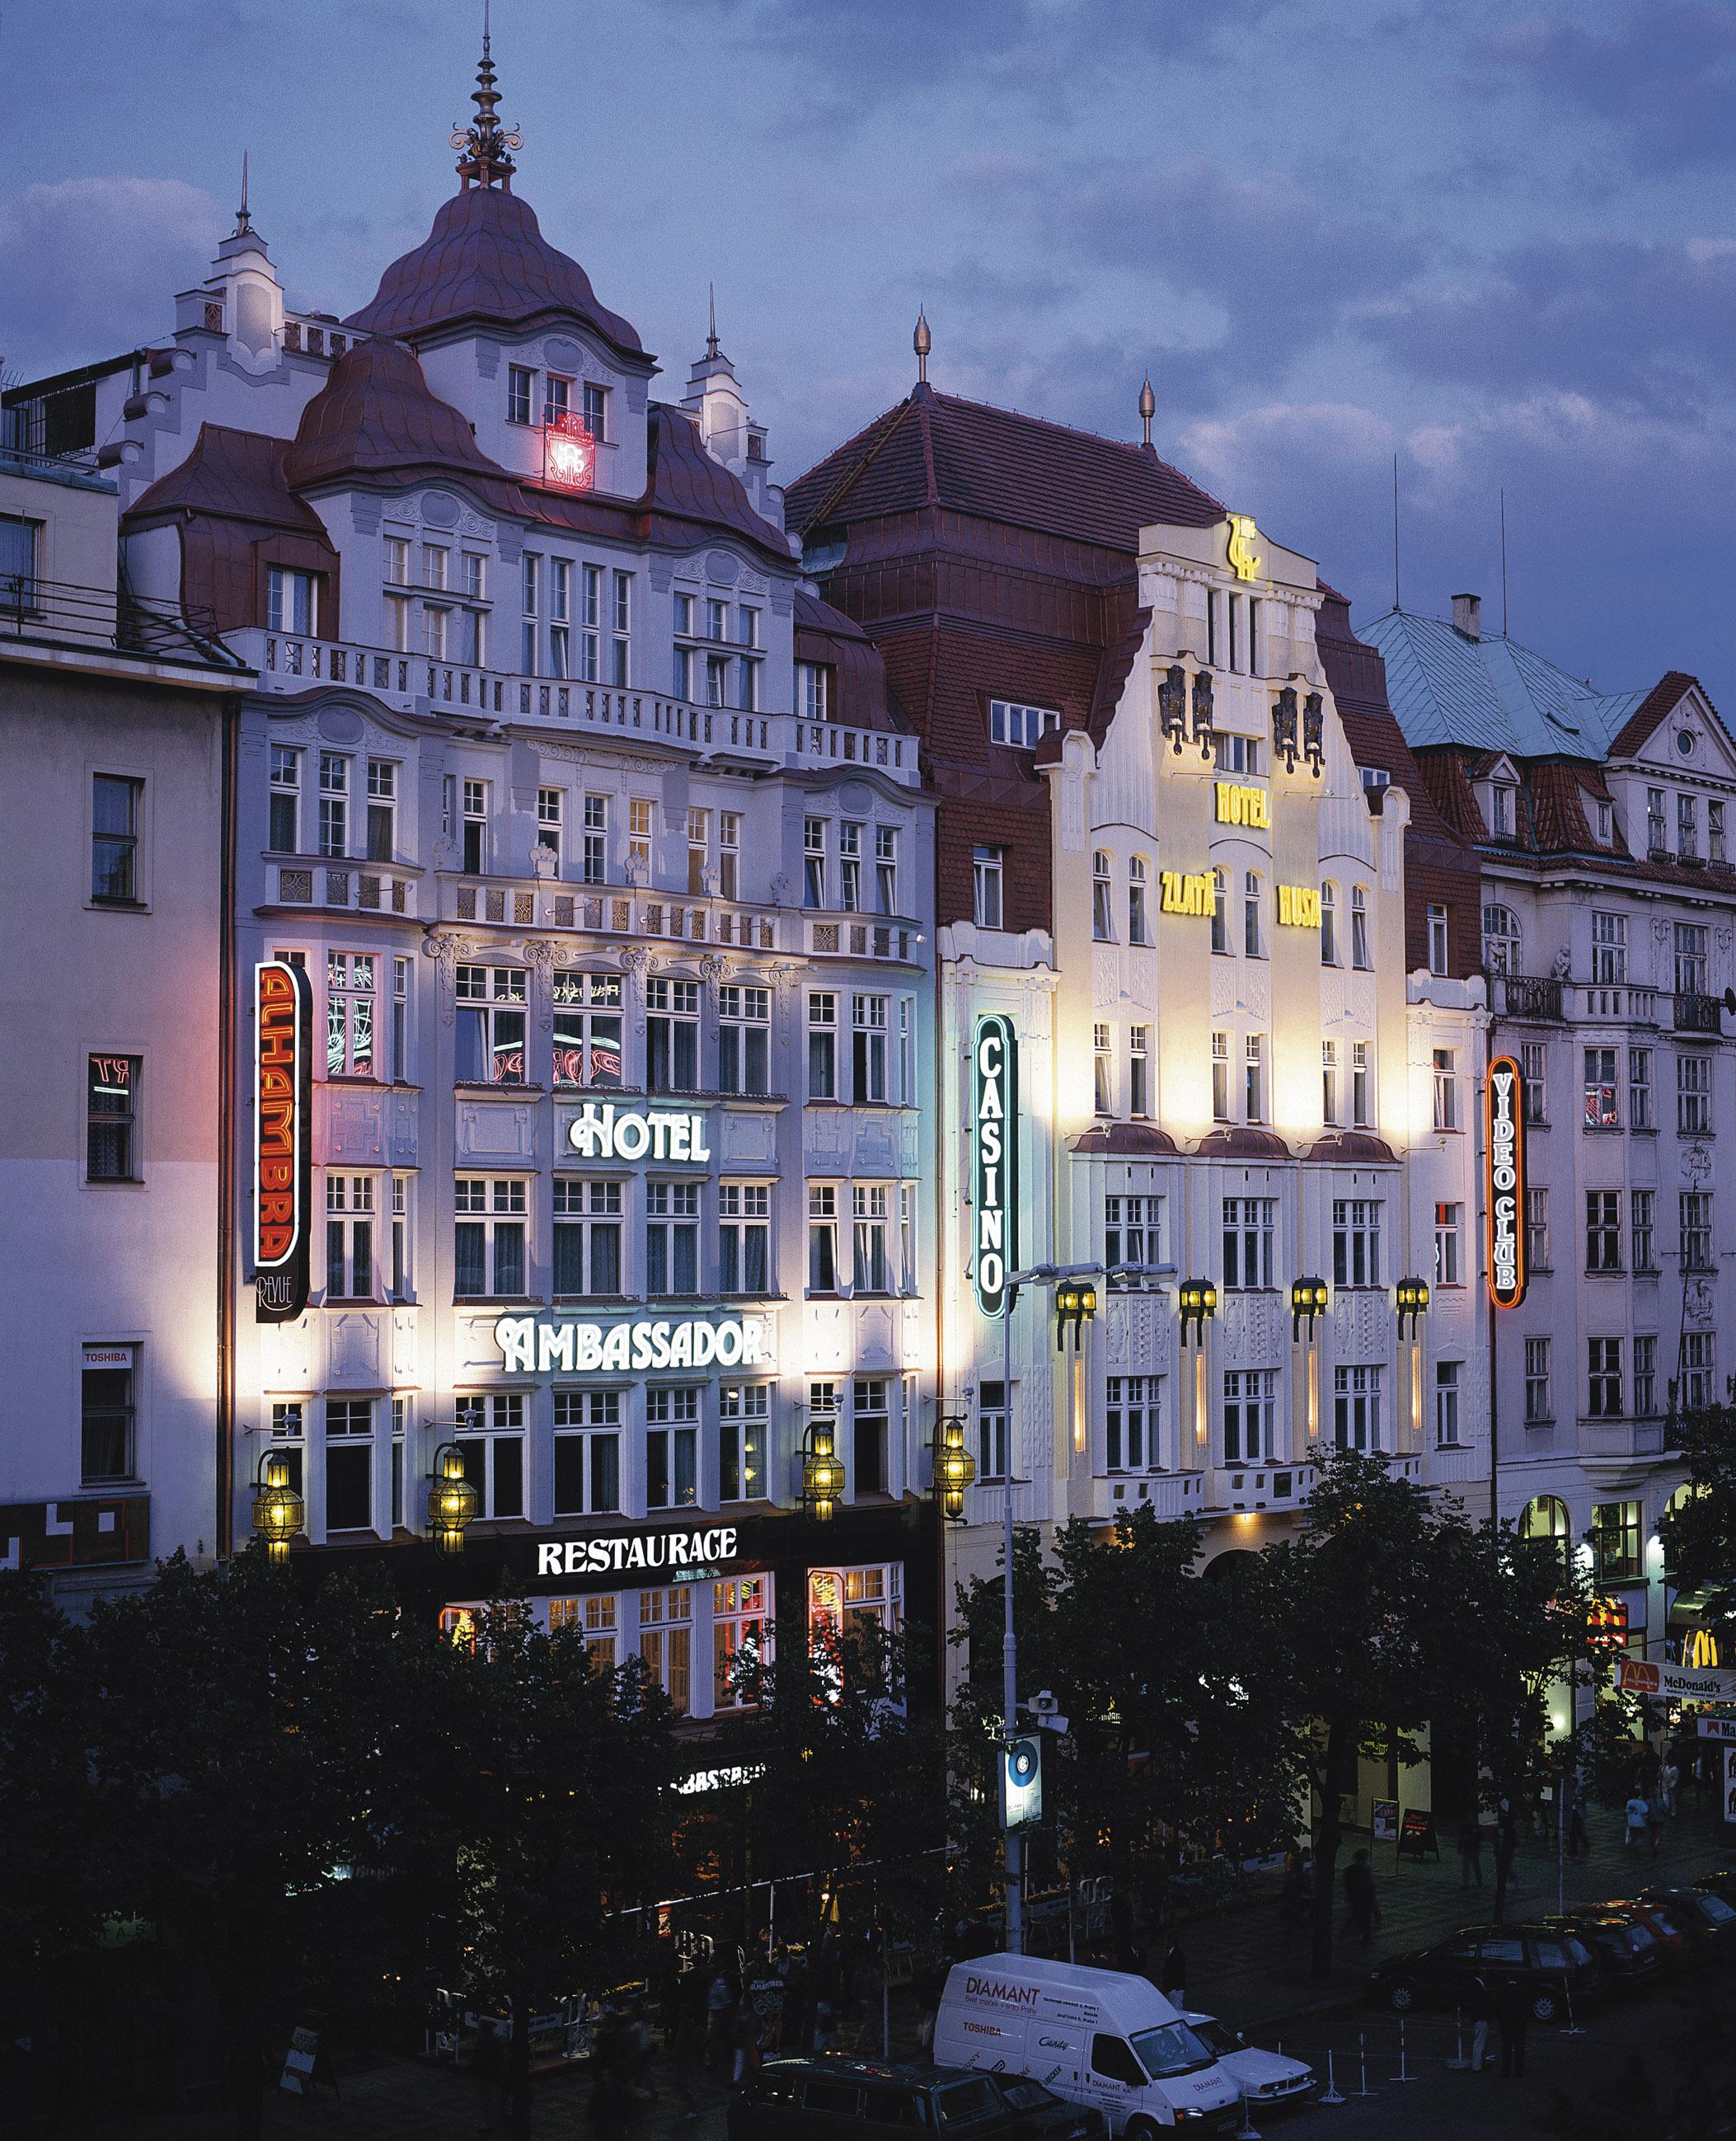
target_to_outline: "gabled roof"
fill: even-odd
[[[1156,522],[1209,527],[1224,519],[1224,507],[1148,449],[1008,411],[940,393],[923,385],[789,486],[785,495],[789,523],[799,531],[931,506],[1136,554],[1140,528]]]
[[[1360,629],[1360,637],[1379,649],[1385,662],[1389,704],[1410,746],[1453,745],[1510,753],[1526,759],[1564,756],[1602,760],[1648,694],[1604,695],[1534,651],[1501,635],[1472,637],[1449,623],[1394,609]]]
[[[1689,692],[1700,690],[1697,679],[1686,673],[1671,671],[1666,673],[1645,697],[1613,740],[1611,748],[1614,754],[1628,758],[1637,755],[1659,726]]]
[[[514,486],[514,479],[478,447],[466,419],[430,390],[417,360],[397,342],[381,337],[356,342],[332,366],[325,384],[303,411],[295,440],[284,460],[284,476],[297,489],[360,476],[449,474],[481,479],[496,504],[515,509],[503,494]]]
[[[317,513],[290,490],[283,466],[291,442],[237,429],[204,423],[186,458],[142,492],[123,516],[128,529],[140,526],[154,516],[181,514],[215,516],[280,528],[324,539],[325,529]]]
[[[583,268],[543,238],[535,214],[525,201],[502,187],[470,187],[441,204],[428,239],[386,267],[373,300],[345,321],[346,326],[370,333],[413,337],[467,321],[517,327],[545,316],[575,317],[594,330],[637,370],[651,367],[632,323],[600,304]]]

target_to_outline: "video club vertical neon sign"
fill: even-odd
[[[1524,1299],[1527,1284],[1525,1236],[1526,1144],[1523,1075],[1519,1063],[1510,1055],[1493,1058],[1488,1067],[1484,1102],[1488,1287],[1492,1301],[1498,1308],[1516,1308]]]

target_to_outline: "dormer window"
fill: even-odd
[[[563,423],[570,413],[572,380],[552,373],[546,377],[543,420],[546,425]]]
[[[1511,785],[1498,781],[1493,785],[1491,792],[1491,830],[1496,837],[1510,838],[1513,836],[1516,818],[1516,790]]]
[[[1595,820],[1595,837],[1601,844],[1608,845],[1612,844],[1614,836],[1612,805],[1608,800],[1600,800],[1596,802]]]
[[[607,414],[609,391],[607,387],[588,381],[584,384],[583,405],[584,421],[596,443],[602,444],[608,440]]]
[[[533,396],[534,374],[530,369],[512,365],[508,371],[508,397],[507,421],[529,426],[532,421]]]
[[[990,740],[1015,748],[1034,750],[1043,734],[1059,729],[1060,716],[1057,711],[1015,702],[991,699],[989,707]]]

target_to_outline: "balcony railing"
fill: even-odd
[[[1559,978],[1526,976],[1497,971],[1488,975],[1494,1010],[1502,1016],[1527,1020],[1558,1021],[1563,1020],[1563,983]]]
[[[1221,1466],[1212,1473],[1212,1506],[1238,1513],[1299,1508],[1306,1499],[1315,1483],[1316,1466],[1311,1461]]]
[[[327,684],[364,691],[397,712],[476,714],[486,718],[549,724],[555,728],[658,741],[720,757],[804,766],[853,765],[879,770],[902,785],[915,785],[919,779],[916,738],[824,721],[701,704],[649,691],[501,672],[405,651],[384,650],[297,634],[250,628],[229,633],[229,644],[258,674],[260,692],[297,694]]]
[[[139,658],[190,662],[239,672],[244,664],[222,641],[210,613],[140,599],[122,589],[95,588],[42,578],[32,574],[0,575],[0,639],[101,647]]]
[[[1721,1036],[1723,999],[1701,992],[1676,992],[1674,1000],[1674,1026],[1676,1031]]]

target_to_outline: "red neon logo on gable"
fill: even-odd
[[[544,451],[543,480],[551,486],[578,492],[588,491],[593,485],[597,442],[583,417],[569,411],[550,418],[543,426]]]

